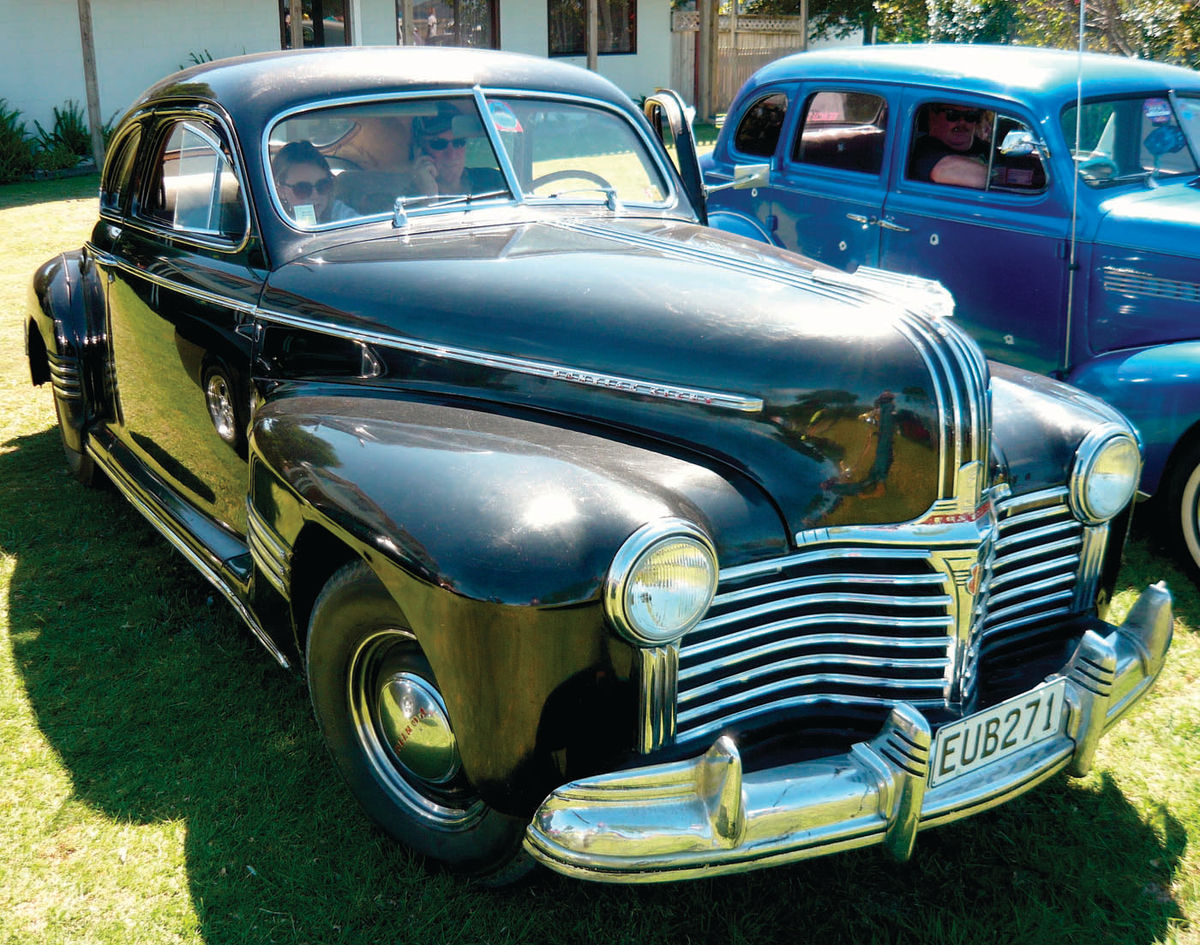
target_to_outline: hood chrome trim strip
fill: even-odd
[[[431,343],[391,334],[337,326],[316,320],[258,308],[255,315],[258,320],[435,358],[470,364],[623,393],[747,413],[760,413],[764,407],[763,398],[747,395],[693,388],[601,372],[583,368]]]

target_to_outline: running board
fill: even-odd
[[[248,546],[199,513],[185,502],[168,486],[138,462],[130,450],[105,431],[89,434],[86,440],[87,451],[116,487],[162,536],[168,540],[231,604],[258,640],[284,669],[291,669],[291,663],[259,620],[236,582],[248,587],[254,567]]]

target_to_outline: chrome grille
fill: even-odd
[[[1052,489],[1031,495],[1012,498],[998,504],[999,530],[987,615],[981,633],[981,652],[989,655],[1026,644],[1038,634],[1038,626],[1072,613],[1076,608],[1076,585],[1085,577],[1079,573],[1084,546],[1084,527],[1070,514],[1066,489]]]
[[[676,734],[678,741],[714,735],[723,728],[786,709],[835,700],[866,706],[884,706],[900,700],[919,706],[943,706],[952,673],[952,602],[945,577],[932,566],[925,550],[836,545],[807,551],[765,563],[722,571],[720,588],[706,619],[682,641],[679,657]]]
[[[955,694],[955,605],[949,577],[935,566],[932,549],[832,542],[773,561],[723,570],[717,595],[705,620],[683,639],[679,650],[675,729],[676,741],[711,738],[727,728],[766,718],[780,712],[823,704],[882,709],[902,700],[922,709],[950,709],[968,700],[976,683],[975,657],[1023,653],[1063,617],[1085,608],[1077,589],[1095,579],[1101,557],[1087,554],[1088,532],[1069,512],[1066,489],[1054,489],[997,502],[998,533],[984,573],[984,598],[977,599],[971,612],[984,619],[969,633],[971,653],[958,668],[966,691]]]

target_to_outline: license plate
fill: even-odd
[[[935,738],[929,781],[931,787],[938,786],[996,763],[1028,747],[1061,734],[1066,727],[1065,695],[1066,679],[1060,678],[983,711],[943,726]]]

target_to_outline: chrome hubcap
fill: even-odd
[[[461,778],[457,744],[443,700],[433,682],[410,668],[420,652],[412,633],[398,629],[382,629],[362,641],[350,658],[347,696],[358,744],[377,782],[393,801],[432,830],[457,831],[471,828],[486,814],[487,806]]]
[[[237,436],[236,423],[231,393],[227,380],[220,374],[213,374],[207,381],[205,393],[207,406],[215,428],[221,438],[228,443],[234,443]]]
[[[381,727],[393,756],[400,765],[414,776],[432,784],[443,784],[454,778],[460,767],[456,741],[440,696],[430,684],[416,674],[401,672],[384,681],[378,698],[377,711]]]

